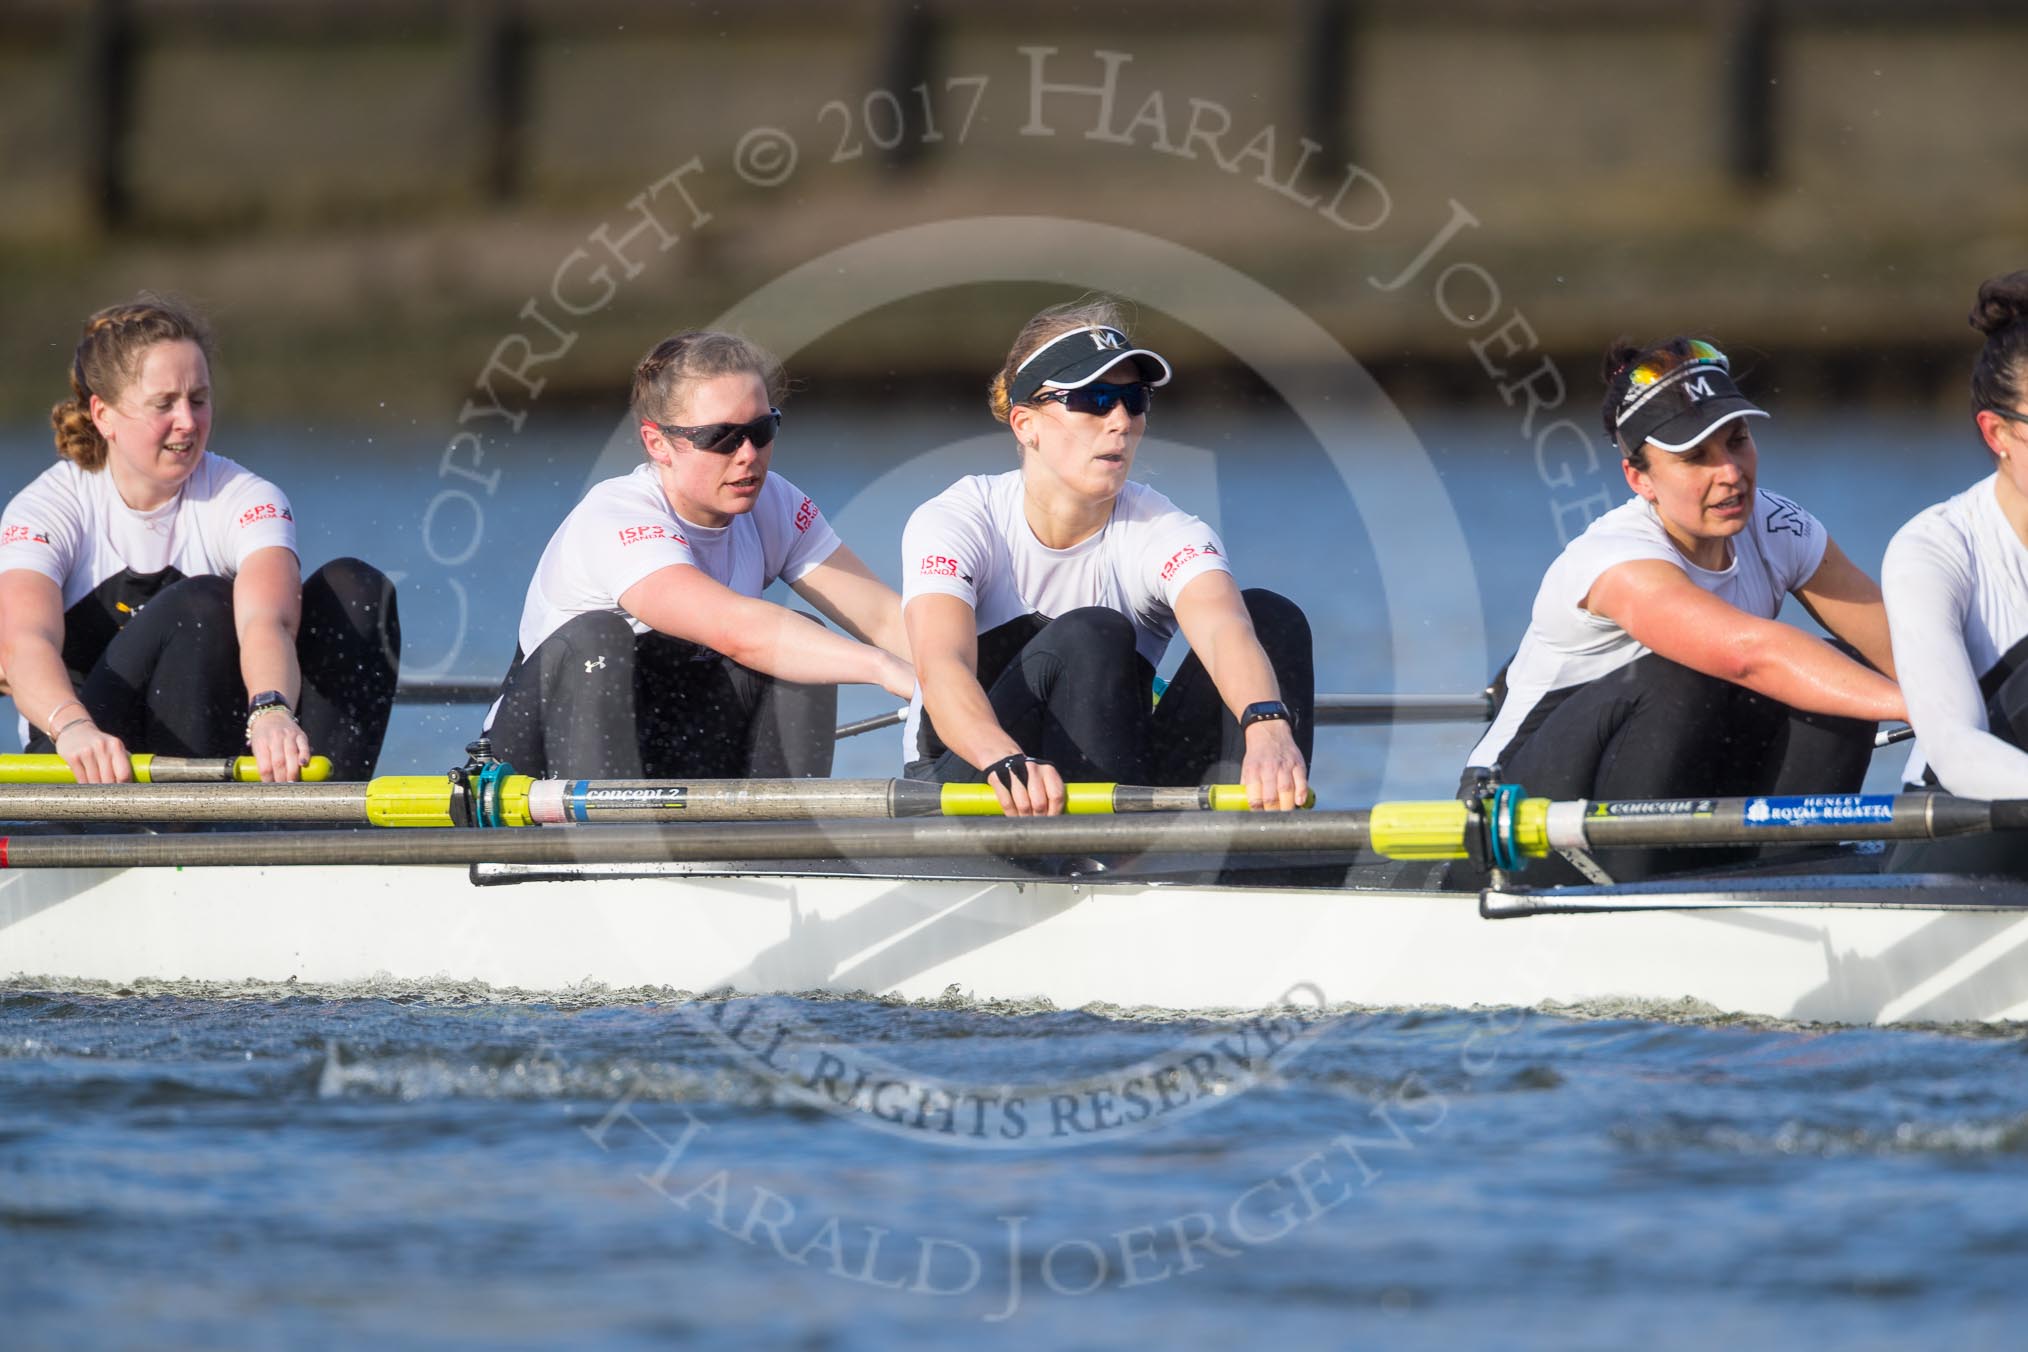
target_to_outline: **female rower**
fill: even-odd
[[[1313,698],[1311,635],[1301,610],[1277,595],[1236,587],[1222,543],[1205,523],[1128,476],[1145,427],[1151,388],[1168,382],[1172,372],[1163,357],[1129,343],[1116,304],[1100,301],[1051,307],[1025,325],[991,387],[991,408],[1019,443],[1018,470],[964,478],[914,512],[904,533],[904,611],[920,684],[907,725],[910,777],[992,784],[1005,812],[1025,815],[1063,812],[1065,779],[1170,784],[1240,781],[1255,808],[1293,809],[1307,797]],[[1151,684],[1164,648],[1179,627],[1193,649],[1150,714]]]
[[[646,460],[629,474],[595,484],[556,530],[538,564],[521,613],[518,653],[487,723],[494,753],[522,773],[579,778],[810,776],[830,773],[838,683],[871,683],[905,698],[913,686],[897,597],[842,543],[811,499],[769,468],[780,420],[781,369],[770,353],[731,333],[692,331],[664,340],[636,367],[630,405]],[[853,637],[759,597],[778,577]]]
[[[291,503],[275,485],[206,449],[212,425],[209,333],[194,313],[147,295],[91,316],[70,366],[71,397],[51,410],[59,460],[12,499],[0,520],[0,662],[23,720],[27,750],[60,753],[81,783],[131,780],[130,751],[223,758],[250,747],[263,780],[295,780],[313,752],[330,757],[337,777],[363,780],[373,772],[395,693],[400,632],[392,587],[383,574],[356,559],[339,559],[301,580]]]
[[[1620,451],[1633,499],[1600,517],[1553,562],[1538,591],[1528,629],[1503,675],[1497,717],[1468,760],[1467,785],[1489,768],[1534,796],[1609,800],[1857,790],[1864,778],[1877,720],[1903,718],[1879,590],[1804,508],[1758,487],[1758,452],[1746,420],[1768,416],[1738,391],[1725,356],[1707,342],[1680,337],[1650,348],[1614,345],[1605,362],[1604,430]],[[1721,859],[1712,851],[1613,851],[1599,862],[1621,880]],[[1792,593],[1826,629],[1851,645],[1873,669],[1775,617]],[[1576,881],[1565,865],[1545,870]]]
[[[1972,487],[1918,514],[1897,532],[1884,557],[1883,581],[1895,653],[1918,747],[1906,773],[1910,781],[1981,799],[2028,797],[2028,629],[2028,406],[2028,270],[1987,280],[1979,289],[1969,322],[1985,337],[1970,378],[1973,419],[1993,471]],[[1998,833],[1898,848],[1893,867],[1918,871],[2021,872],[2028,869],[2028,840]]]

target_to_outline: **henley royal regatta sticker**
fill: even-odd
[[[1752,827],[1887,822],[1893,821],[1893,795],[1841,794],[1751,798],[1744,812],[1745,824]]]

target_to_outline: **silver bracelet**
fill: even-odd
[[[67,722],[51,734],[51,742],[52,748],[64,733],[82,724],[90,724],[93,720],[89,714],[84,714]]]
[[[247,734],[250,739],[254,724],[263,717],[278,713],[287,715],[294,719],[293,712],[284,704],[277,703],[264,706],[255,710],[247,717],[246,724]]]

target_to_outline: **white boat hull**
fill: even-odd
[[[0,974],[51,979],[354,982],[382,978],[460,980],[535,991],[599,985],[761,993],[821,990],[935,998],[951,988],[980,999],[1046,999],[1066,1008],[1096,1003],[1195,1010],[1306,1004],[1497,1006],[1632,1000],[1699,1003],[1724,1013],[1838,1023],[2028,1019],[2028,913],[2011,909],[1751,908],[1482,919],[1472,895],[1065,881],[939,880],[712,872],[475,886],[460,866],[22,871],[0,875]]]

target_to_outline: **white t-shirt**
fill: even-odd
[[[108,579],[128,570],[145,576],[173,568],[184,577],[235,576],[246,558],[259,549],[275,546],[297,551],[291,504],[279,488],[235,462],[207,451],[173,500],[152,511],[139,512],[124,503],[109,470],[86,471],[66,459],[53,464],[14,497],[0,516],[0,571],[21,569],[41,574],[58,584],[66,613]],[[32,731],[24,715],[17,730],[25,744]]]
[[[1814,576],[1829,541],[1825,529],[1811,514],[1785,498],[1758,489],[1747,527],[1732,538],[1732,563],[1722,571],[1705,570],[1684,557],[1672,542],[1654,509],[1645,499],[1634,498],[1596,519],[1550,566],[1539,588],[1527,630],[1506,674],[1507,694],[1496,718],[1467,761],[1468,766],[1494,765],[1535,707],[1547,696],[1592,682],[1651,651],[1609,618],[1581,609],[1581,603],[1603,572],[1626,561],[1655,560],[1677,567],[1695,584],[1746,613],[1769,620],[1778,615],[1786,596]]]
[[[1896,533],[1885,554],[1882,580],[1899,682],[1919,741],[1905,769],[1906,782],[1920,782],[1926,765],[1935,769],[1938,781],[1953,794],[1986,799],[2028,796],[2028,754],[1990,734],[1980,679],[2028,633],[2028,551],[1999,508],[1994,475],[1966,490],[1919,513]]]
[[[903,604],[927,593],[954,596],[974,608],[977,633],[984,634],[1024,615],[1039,614],[1051,619],[1078,608],[1099,605],[1128,617],[1135,627],[1137,652],[1156,666],[1177,629],[1173,605],[1186,584],[1204,572],[1231,572],[1222,541],[1204,521],[1176,507],[1166,496],[1136,481],[1124,485],[1108,523],[1094,536],[1068,549],[1051,549],[1038,542],[1026,520],[1021,473],[1017,470],[991,476],[967,476],[915,510],[903,531]],[[904,746],[918,747],[923,695],[918,687],[910,707]]]
[[[0,517],[0,571],[26,568],[58,583],[66,610],[123,569],[146,575],[174,567],[182,576],[235,576],[248,555],[272,545],[296,551],[294,516],[288,499],[276,486],[229,459],[206,452],[175,498],[151,512],[138,512],[123,503],[108,469],[89,473],[66,459],[49,467],[12,499]]]
[[[792,585],[830,557],[842,543],[812,500],[779,474],[769,473],[751,511],[736,516],[724,527],[703,527],[679,518],[664,493],[654,464],[645,462],[630,473],[595,484],[553,534],[538,563],[525,600],[517,637],[523,654],[529,654],[575,615],[604,610],[624,617],[637,635],[651,627],[622,608],[618,597],[649,574],[672,565],[692,565],[740,595],[757,598],[779,577]]]

